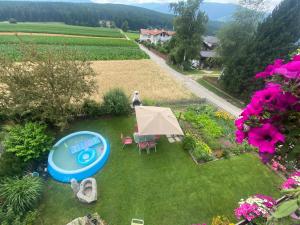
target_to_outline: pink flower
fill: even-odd
[[[278,86],[272,85],[260,91],[258,91],[254,94],[253,98],[256,102],[256,104],[270,103],[271,102],[279,96],[282,92],[280,86]],[[252,103],[253,99],[251,102]]]
[[[265,70],[265,71],[257,73],[255,77],[256,78],[265,78],[274,74],[274,70],[282,66],[283,62],[283,60],[281,59],[276,59],[272,65],[268,65]]]
[[[246,133],[241,130],[237,130],[236,133],[236,142],[240,144],[244,143],[243,142],[246,137]]]
[[[259,116],[263,111],[263,105],[261,104],[259,99],[255,99],[253,98],[250,104],[248,104],[244,110],[241,115],[246,118],[250,118],[252,116]]]
[[[235,214],[238,220],[239,219],[244,218],[248,220],[249,221],[251,221],[259,216],[260,216],[260,212],[258,211],[258,207],[257,205],[253,205],[248,203],[243,203],[245,204],[240,205],[240,207],[235,210]]]
[[[244,128],[244,124],[247,119],[245,118],[247,117],[240,117],[236,120],[235,121],[235,126],[236,126],[238,130],[243,130]]]
[[[267,153],[274,154],[275,152],[275,147],[278,142],[282,142],[286,141],[284,135],[279,132],[276,127],[269,123],[265,123],[267,124],[264,124],[260,127],[255,127],[250,129],[248,133],[248,138],[249,144],[259,148],[259,151],[263,153]]]
[[[286,78],[291,79],[295,79],[300,77],[300,61],[292,61],[280,67],[276,68],[275,68],[273,72],[276,74],[278,74],[282,75]]]
[[[300,61],[300,54],[296,55],[293,57],[293,61]]]
[[[295,171],[297,172],[292,173],[288,179],[282,184],[281,188],[286,190],[289,189],[298,188],[296,187],[300,186],[300,181],[299,183],[300,177],[300,171]],[[298,182],[297,180],[298,177]]]

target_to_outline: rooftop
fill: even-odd
[[[154,35],[154,36],[164,33],[170,36],[172,36],[176,33],[174,31],[170,31],[162,29],[161,30],[159,29],[140,29],[140,33],[146,35]]]

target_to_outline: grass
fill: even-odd
[[[68,25],[61,23],[24,23],[10,24],[6,22],[1,22],[0,25],[0,32],[16,32],[39,33],[61,34],[70,35],[82,35],[86,36],[105,37],[124,38],[124,37],[120,32],[118,29],[103,28],[97,27],[92,27],[76,26]]]
[[[48,50],[46,49],[56,50],[54,49],[61,50],[68,50],[77,52],[76,59],[79,60],[85,59],[86,60],[118,60],[139,59],[143,59],[148,58],[147,54],[140,50],[138,46],[129,47],[107,46],[100,46],[78,45],[67,46],[57,45],[35,45],[36,49],[41,52]],[[17,44],[10,44],[8,45],[4,44],[0,44],[0,50],[1,54],[11,58],[16,61],[22,60],[22,54],[20,51],[20,46]]]
[[[212,84],[205,80],[201,78],[196,81],[203,86],[217,95],[225,99],[232,104],[240,108],[244,108],[245,106],[246,105],[237,99],[231,96],[225,92],[216,87]]]
[[[157,153],[139,155],[135,146],[129,147],[124,150],[121,150],[120,133],[131,134],[134,128],[134,117],[125,118],[116,118],[80,121],[72,124],[69,130],[65,131],[61,136],[74,131],[83,130],[89,130],[99,132],[107,138],[111,145],[111,154],[107,164],[102,171],[95,176],[98,184],[98,200],[95,204],[87,205],[79,203],[74,197],[70,185],[63,184],[48,180],[40,208],[39,224],[52,225],[55,220],[55,225],[62,225],[77,217],[90,213],[97,212],[111,225],[124,225],[130,223],[131,218],[141,218],[145,220],[145,224],[152,225],[182,225],[202,223],[209,223],[214,215],[226,215],[233,221],[233,211],[240,199],[256,193],[262,193],[279,197],[277,186],[282,182],[278,177],[259,161],[257,157],[251,154],[246,154],[226,160],[222,160],[199,166],[195,165],[188,154],[182,150],[180,144],[170,144],[164,137],[158,144],[158,149]]]
[[[110,89],[118,87],[124,90],[127,95],[131,96],[137,89],[140,93],[142,100],[147,99],[156,100],[157,102],[168,101],[189,100],[195,97],[188,91],[188,90],[170,76],[166,71],[162,69],[155,63],[150,60],[125,60],[123,61],[101,61],[93,62],[92,67],[97,75],[96,79],[99,86],[99,90],[93,97],[96,101],[101,101],[104,94]]]
[[[137,32],[126,32],[125,35],[126,33],[127,37],[131,39],[131,40],[135,40],[139,38],[140,36],[141,35]]]

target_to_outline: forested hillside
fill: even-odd
[[[172,17],[173,16],[138,7],[118,4],[104,4],[82,3],[66,3],[44,2],[28,2],[18,1],[14,2],[10,1],[0,1],[0,20],[4,21],[14,17],[17,21],[38,22],[62,22],[73,25],[99,26],[99,20],[107,20],[114,21],[119,28],[125,20],[127,20],[129,25],[129,29],[136,30],[143,27],[155,27],[172,28]]]
[[[99,26],[99,20],[103,20],[114,21],[117,27],[121,27],[122,23],[126,20],[128,22],[130,30],[138,30],[141,28],[162,28],[173,29],[172,25],[173,15],[166,14],[139,7],[119,4],[104,4],[82,3],[50,2],[7,1],[0,1],[0,21],[6,21],[13,18],[20,22],[63,22],[70,25],[93,26]],[[221,28],[224,24],[218,21],[209,21],[207,27],[207,34],[211,35],[215,34],[217,30]]]

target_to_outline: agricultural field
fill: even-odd
[[[37,51],[44,52],[50,49],[68,51],[73,51],[77,53],[76,56],[78,60],[116,60],[139,59],[143,59],[148,58],[147,54],[140,50],[137,44],[131,40],[126,40],[119,30],[115,29],[83,27],[72,26],[61,24],[43,23],[45,24],[38,23],[10,24],[0,23],[0,53],[16,61],[21,61],[23,56],[22,49],[23,45],[33,45],[29,48],[35,48]],[[35,34],[23,33],[15,35],[13,32],[20,31],[19,27],[27,27],[28,30],[24,29],[23,32],[28,32],[30,27],[37,32],[53,32],[48,34],[44,33]],[[70,36],[59,34],[54,34],[56,27],[57,29],[61,27],[60,32],[65,34],[68,33],[79,36]],[[11,26],[10,31],[3,28]],[[6,31],[1,33],[1,30]]]
[[[117,47],[136,47],[136,43],[133,42],[128,40],[123,39],[109,38],[100,38],[82,37],[78,37],[56,36],[46,36],[26,35],[0,35],[0,44],[17,44],[21,42],[23,43],[36,44],[59,45],[74,45],[97,46],[105,46],[110,47],[108,46]]]
[[[127,32],[125,33],[128,38],[132,40],[135,40],[139,38],[140,34],[136,32]]]
[[[76,26],[68,25],[61,23],[24,23],[10,24],[6,22],[1,22],[0,25],[0,32],[16,32],[39,33],[47,33],[56,34],[77,35],[88,36],[101,37],[124,38],[124,35],[120,33],[118,29],[103,28],[97,27],[92,27]]]
[[[128,96],[131,96],[134,91],[139,90],[142,100],[153,100],[157,102],[169,101],[186,100],[192,99],[194,96],[181,85],[174,80],[168,73],[163,70],[156,64],[150,60],[128,60],[124,61],[98,61],[92,63],[92,67],[97,75],[96,79],[99,86],[98,93],[95,93],[93,97],[95,101],[101,101],[103,94],[107,92],[109,89],[117,87],[122,88]]]

